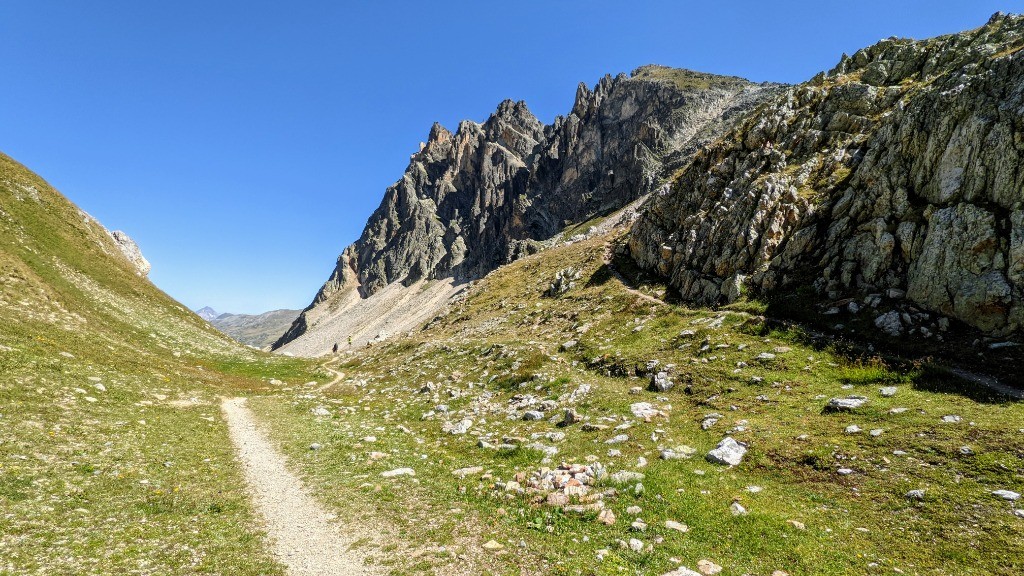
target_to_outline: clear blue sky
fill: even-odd
[[[192,309],[208,304],[220,311],[251,312],[306,305],[332,269],[336,257],[358,234],[388,185],[397,180],[434,120],[453,128],[462,119],[484,120],[503,98],[522,99],[545,122],[570,109],[577,83],[655,63],[762,80],[798,82],[834,65],[840,56],[888,36],[926,37],[981,26],[994,11],[1024,12],[1024,1],[959,0],[763,1],[540,1],[497,3],[484,1],[246,2],[176,0],[172,2],[3,0],[0,11],[0,149],[32,168],[109,228],[125,230],[136,239],[154,267],[150,279]]]

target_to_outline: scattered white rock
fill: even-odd
[[[867,403],[868,399],[863,396],[848,396],[843,398],[833,398],[828,401],[825,407],[826,411],[850,411],[858,409],[862,407]]]
[[[723,465],[735,466],[740,464],[747,450],[746,447],[732,438],[727,436],[713,449],[706,454],[706,459],[710,462]]]
[[[674,530],[683,533],[689,532],[689,528],[687,525],[671,520],[666,520],[664,524],[666,529]]]
[[[390,471],[382,472],[381,476],[385,478],[389,478],[403,476],[415,476],[415,471],[411,468],[398,468]]]
[[[685,445],[662,449],[660,452],[659,457],[664,460],[671,460],[688,459],[696,454],[696,449]]]
[[[713,576],[719,574],[723,570],[722,566],[718,565],[710,560],[704,559],[697,562],[697,568],[699,572],[705,576]]]
[[[482,466],[472,466],[454,470],[452,473],[456,476],[461,478],[465,478],[466,476],[480,474],[484,470]]]

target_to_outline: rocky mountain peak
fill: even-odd
[[[195,314],[209,322],[221,315],[212,308],[208,306],[195,310]]]
[[[741,80],[660,68],[657,72],[603,77],[593,89],[581,84],[571,113],[546,126],[535,117],[523,101],[504,100],[482,124],[464,119],[453,135],[439,125],[432,127],[427,145],[413,156],[405,174],[386,191],[382,203],[370,218],[359,240],[343,252],[333,273],[311,304],[276,346],[281,347],[346,308],[336,301],[353,291],[365,299],[395,283],[408,286],[423,280],[451,278],[456,284],[482,276],[502,264],[534,250],[532,243],[552,237],[570,223],[583,222],[619,208],[654,190],[672,172],[687,162],[698,148],[714,139],[735,118],[778,89]]]
[[[452,133],[439,123],[435,122],[431,128],[428,137],[428,143],[446,142],[452,138]]]

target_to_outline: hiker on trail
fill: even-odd
[[[339,344],[337,343],[336,342],[333,346],[333,353],[338,353],[339,349]]]
[[[352,345],[352,338],[350,334],[348,337],[348,346],[351,347]]]

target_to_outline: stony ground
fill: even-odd
[[[767,322],[758,303],[746,302],[722,311],[692,310],[658,302],[656,285],[627,290],[604,263],[606,238],[596,238],[536,255],[490,275],[462,302],[415,336],[336,358],[334,368],[346,374],[335,386],[301,386],[251,399],[253,410],[317,496],[343,517],[362,523],[389,518],[387,545],[367,542],[365,553],[395,573],[588,574],[661,574],[676,570],[729,574],[1016,574],[1024,570],[1024,505],[1013,498],[1024,489],[1024,407],[992,393],[975,391],[923,364],[894,364],[872,356],[852,357],[846,347]]]

